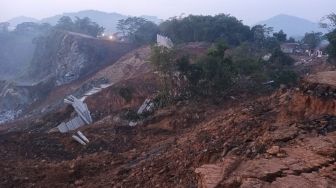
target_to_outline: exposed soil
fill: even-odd
[[[141,77],[126,80],[106,89],[88,98],[87,102],[97,121],[92,125],[80,129],[89,138],[90,143],[84,147],[71,139],[71,134],[52,133],[48,131],[60,121],[69,118],[73,109],[67,107],[33,121],[17,122],[16,129],[5,129],[0,132],[0,187],[146,187],[280,187],[336,187],[336,110],[334,98],[309,92],[321,87],[322,95],[326,91],[323,83],[302,81],[301,88],[281,89],[270,94],[255,95],[247,94],[227,99],[220,104],[213,104],[211,100],[193,100],[180,102],[156,111],[134,127],[129,126],[123,116],[124,112],[136,109],[147,96],[155,95],[156,82],[151,73]],[[134,94],[130,100],[123,98],[118,91],[124,87],[132,88]]]
[[[293,112],[287,106],[294,103],[291,98],[283,99],[285,95],[291,94],[296,95],[295,91],[289,90],[276,92],[271,96],[261,96],[251,101],[251,97],[228,101],[218,106],[208,104],[204,101],[196,103],[184,102],[158,111],[141,125],[136,127],[121,126],[110,116],[81,130],[92,141],[86,146],[82,146],[72,140],[70,135],[57,133],[2,132],[0,137],[1,187],[47,187],[51,186],[62,187],[158,187],[264,187],[295,187],[299,185],[305,185],[309,187],[336,187],[336,135],[335,116],[324,114],[312,119],[288,116]]]

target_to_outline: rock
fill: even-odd
[[[266,140],[264,141],[282,142],[286,142],[295,138],[298,134],[299,129],[294,125],[290,125],[292,126],[281,126],[276,130],[274,132],[270,132],[266,133],[268,135],[265,135]]]
[[[212,164],[208,164],[210,165],[204,165],[199,168],[197,168],[194,172],[200,176],[199,185],[199,187],[206,188],[215,188],[221,181],[223,177],[223,169],[222,165]]]
[[[281,153],[277,153],[276,156],[280,158],[283,158],[287,156],[285,152],[279,152]]]
[[[195,170],[195,173],[198,174],[198,181],[199,187],[206,188],[212,188],[217,187],[222,180],[227,176],[235,169],[238,167],[241,161],[238,159],[233,157],[225,160],[221,163],[213,164],[207,164],[200,167]]]
[[[265,185],[266,183],[258,179],[252,178],[246,178],[248,179],[244,180],[240,186],[240,188],[260,188],[265,187]]]
[[[267,150],[267,153],[271,155],[277,155],[280,151],[280,147],[278,146],[272,146],[271,148]]]

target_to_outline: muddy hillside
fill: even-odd
[[[208,100],[187,100],[159,109],[140,121],[134,119],[133,115],[146,98],[157,95],[158,82],[154,73],[146,72],[113,85],[87,97],[86,101],[96,122],[80,129],[90,141],[85,147],[71,139],[71,133],[63,134],[51,130],[61,121],[69,119],[74,110],[70,106],[29,122],[17,122],[14,127],[2,131],[0,137],[0,183],[1,187],[43,187],[50,185],[57,187],[244,187],[336,187],[336,123],[335,94],[336,71],[322,72],[305,77],[298,86],[293,88],[283,87],[270,93],[237,95],[218,105]],[[131,98],[125,91],[132,91]],[[134,120],[137,124],[130,124]]]

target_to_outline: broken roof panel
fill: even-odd
[[[70,131],[78,129],[80,127],[84,126],[85,124],[85,122],[78,116],[74,118],[73,119],[66,123],[62,123],[57,127],[61,133],[65,133]]]
[[[78,129],[78,128],[83,126],[86,124],[90,124],[93,122],[91,117],[90,112],[86,104],[82,101],[71,95],[64,100],[65,103],[70,104],[71,104],[78,115],[67,123],[62,123],[57,127],[61,133],[65,133],[70,131]]]

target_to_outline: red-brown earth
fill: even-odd
[[[89,97],[87,103],[98,121],[80,129],[91,141],[87,146],[83,146],[72,140],[71,135],[49,132],[59,121],[68,118],[72,111],[70,106],[36,120],[25,122],[24,126],[13,129],[6,129],[0,132],[0,187],[247,187],[336,187],[336,121],[335,98],[328,94],[330,90],[324,84],[303,80],[300,88],[281,89],[272,93],[239,95],[227,99],[220,104],[213,104],[213,100],[187,100],[158,110],[134,127],[128,126],[122,116],[125,110],[136,110],[147,97],[156,94],[157,83],[151,73],[124,81],[105,89],[101,92]],[[121,87],[133,88],[132,100],[126,100],[118,94]],[[320,92],[308,92],[315,90],[318,85]]]

